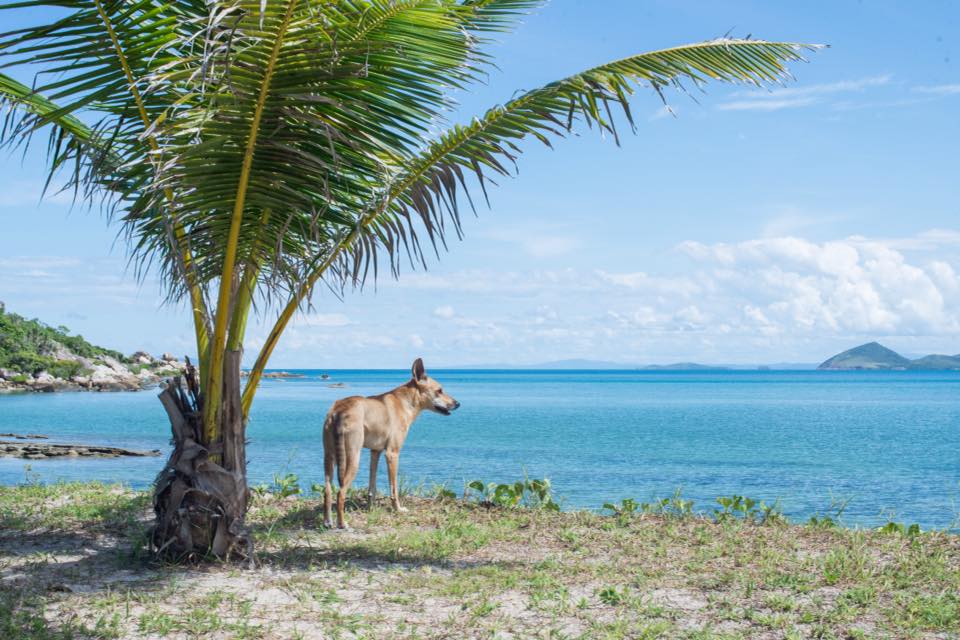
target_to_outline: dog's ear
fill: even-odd
[[[417,358],[414,362],[412,368],[412,376],[414,380],[419,381],[423,380],[426,376],[424,364],[421,358]]]

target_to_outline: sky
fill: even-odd
[[[464,119],[514,95],[590,66],[635,53],[729,35],[831,45],[793,68],[794,82],[765,90],[712,85],[694,95],[668,94],[671,114],[656,95],[641,91],[632,102],[638,130],[617,144],[588,129],[549,148],[526,144],[517,179],[503,180],[491,193],[491,206],[465,221],[465,238],[422,271],[405,270],[397,281],[385,277],[341,299],[318,289],[310,310],[299,315],[275,351],[272,368],[400,368],[422,355],[429,367],[492,363],[527,364],[575,358],[634,363],[704,362],[715,363],[817,362],[860,343],[876,340],[907,355],[960,352],[960,119],[960,2],[829,1],[831,2],[554,0],[493,46],[499,68],[486,83],[457,96],[462,106],[453,119]],[[126,243],[101,215],[73,206],[64,194],[39,199],[43,178],[43,144],[25,154],[0,152],[0,297],[9,310],[69,328],[102,345],[126,351],[193,353],[189,315],[182,305],[164,305],[156,279],[137,280],[126,264]],[[249,330],[246,361],[253,360],[276,311],[262,308]]]

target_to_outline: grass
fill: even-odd
[[[381,502],[368,509],[360,492],[351,497],[353,533],[322,530],[317,498],[257,491],[249,518],[258,535],[259,568],[251,571],[232,564],[173,566],[153,564],[143,551],[144,531],[150,520],[146,495],[119,486],[85,483],[0,488],[0,638],[51,639],[80,638],[420,638],[439,637],[638,638],[959,638],[960,626],[960,537],[951,534],[887,527],[880,530],[855,530],[821,524],[791,525],[732,497],[716,517],[695,516],[677,500],[645,509],[620,504],[608,514],[499,507],[487,499],[407,498],[408,513],[395,514]]]

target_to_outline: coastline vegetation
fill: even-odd
[[[960,535],[892,523],[872,530],[837,527],[836,514],[792,525],[774,508],[742,496],[722,496],[711,514],[694,512],[693,504],[679,494],[646,503],[627,499],[600,512],[555,510],[548,483],[537,480],[467,487],[461,497],[442,486],[405,499],[411,511],[397,514],[379,502],[368,505],[365,491],[351,493],[354,532],[336,533],[322,528],[319,500],[288,475],[254,492],[249,521],[260,541],[255,570],[231,563],[182,565],[158,564],[147,552],[150,494],[100,483],[27,484],[0,488],[0,636],[29,640],[79,638],[323,638],[530,637],[555,638],[953,638],[960,629]],[[533,501],[495,500],[498,488],[519,485]]]
[[[67,379],[81,374],[83,365],[75,360],[58,359],[57,352],[64,349],[77,356],[88,358],[99,356],[109,356],[120,362],[129,361],[123,354],[91,344],[80,335],[71,335],[66,327],[51,327],[36,319],[28,319],[15,313],[7,312],[0,302],[0,367],[25,374],[37,374],[44,370],[55,377]]]

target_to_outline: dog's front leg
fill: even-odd
[[[371,449],[370,454],[370,473],[368,491],[368,505],[371,509],[374,504],[377,494],[376,482],[377,472],[381,451]]]
[[[386,452],[386,456],[391,495],[391,500],[393,508],[399,512],[405,512],[408,510],[400,505],[398,486],[398,473],[399,451],[392,451],[388,449]]]

